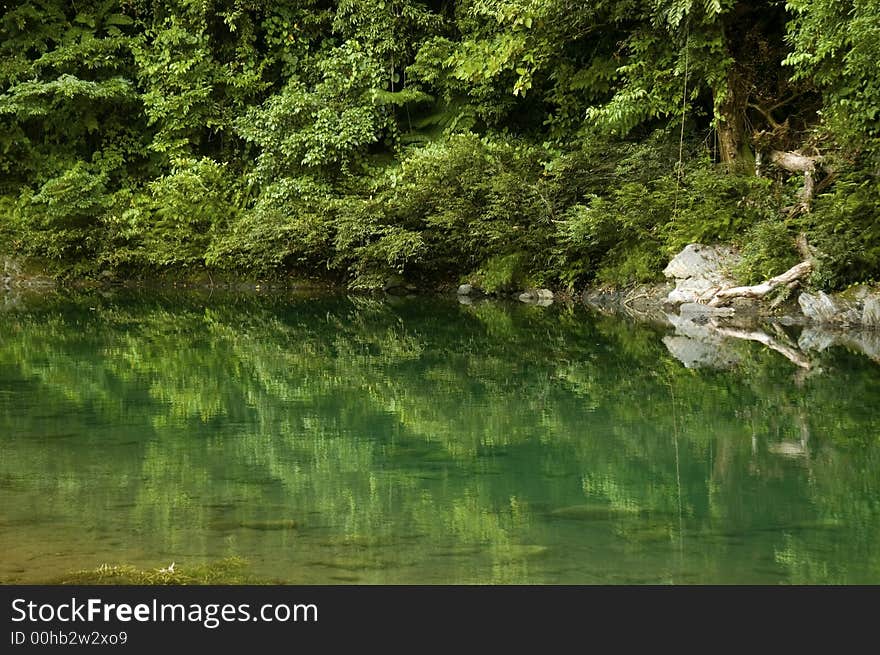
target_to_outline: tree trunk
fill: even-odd
[[[754,159],[749,149],[745,135],[745,114],[747,106],[748,96],[739,89],[738,76],[735,70],[731,70],[728,76],[727,85],[721,100],[716,100],[715,114],[719,145],[719,160],[726,165],[729,172],[749,172],[749,169],[754,170]]]

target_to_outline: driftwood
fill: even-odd
[[[786,152],[773,150],[770,155],[770,159],[773,164],[785,170],[795,173],[815,172],[817,162],[821,161],[821,157],[811,157],[803,155],[797,152]]]
[[[770,152],[770,161],[778,167],[793,173],[800,173],[804,175],[804,184],[797,194],[798,204],[791,208],[791,213],[795,214],[803,212],[809,212],[816,188],[815,178],[817,166],[824,159],[820,156],[807,156],[795,151],[775,151]]]
[[[708,304],[714,307],[722,306],[734,298],[738,297],[760,299],[781,285],[791,285],[808,275],[813,270],[813,262],[812,258],[796,265],[783,273],[757,285],[728,288],[717,291]]]
[[[735,298],[746,298],[761,299],[780,286],[785,286],[791,290],[795,288],[803,278],[809,275],[815,267],[816,252],[808,243],[804,234],[800,234],[795,243],[798,251],[804,260],[786,271],[757,285],[723,288],[712,293],[706,301],[709,306],[716,307],[723,306]],[[778,306],[778,302],[773,302],[772,309]]]

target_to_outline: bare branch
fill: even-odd
[[[801,279],[810,273],[813,268],[813,260],[811,258],[796,265],[785,272],[758,285],[737,287],[725,289],[716,292],[708,304],[713,307],[722,306],[732,299],[738,297],[761,299],[780,285],[788,285]]]
[[[802,155],[796,152],[786,152],[773,150],[770,155],[770,159],[773,164],[790,172],[799,173],[811,172],[815,171],[817,162],[821,161],[821,157],[810,157]]]

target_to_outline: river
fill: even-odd
[[[255,580],[294,584],[392,583],[739,584],[880,584],[880,365],[841,347],[827,348],[808,372],[760,343],[742,341],[721,368],[686,368],[666,348],[667,331],[561,304],[545,307],[493,302],[462,305],[453,298],[118,292],[56,296],[25,302],[0,313],[0,583],[59,582],[72,572],[121,563],[151,570],[240,557]]]

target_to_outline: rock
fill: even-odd
[[[4,278],[14,278],[20,276],[22,272],[21,267],[21,262],[18,260],[11,257],[6,257],[2,257]]]
[[[2,263],[2,291],[7,292],[25,291],[39,293],[55,289],[55,281],[40,270],[34,270],[33,264],[29,266],[27,261],[10,256],[0,255],[0,263]]]
[[[845,300],[839,297],[833,298],[820,290],[816,295],[804,292],[798,298],[798,303],[805,317],[818,324],[855,325],[861,322],[862,315],[858,308],[858,301],[850,300]]]
[[[838,309],[831,298],[825,293],[820,291],[817,295],[810,294],[805,292],[801,293],[798,298],[798,303],[803,314],[812,321],[819,323],[832,323],[838,313]]]
[[[732,247],[720,245],[714,246],[706,246],[698,244],[690,244],[671,260],[664,270],[665,277],[681,279],[704,277],[721,276],[725,271],[738,262],[739,257],[737,253]]]
[[[722,286],[713,284],[702,278],[687,279],[677,279],[676,287],[667,295],[667,300],[674,305],[678,305],[684,303],[695,303],[706,297],[710,297]]]
[[[618,310],[624,296],[623,292],[619,289],[615,288],[588,288],[584,291],[583,298],[583,302],[587,305],[601,311],[614,310]]]
[[[529,304],[534,304],[540,306],[548,306],[552,304],[554,296],[553,292],[547,289],[538,289],[536,290],[527,290],[520,293],[516,296],[519,301]]]
[[[880,296],[874,295],[869,295],[864,299],[862,313],[861,321],[864,327],[877,329],[880,328]]]
[[[467,284],[463,284],[458,287],[457,295],[462,296],[469,296],[473,293],[474,289],[473,285]]]
[[[717,290],[737,285],[727,272],[738,263],[738,255],[733,248],[726,246],[706,246],[699,244],[689,244],[671,260],[664,270],[664,275],[668,278],[675,278],[676,286],[667,296],[668,301],[676,305],[689,302],[699,302],[709,299]]]
[[[616,288],[588,288],[584,291],[582,299],[585,304],[595,311],[605,314],[623,314],[638,320],[646,320],[659,325],[668,325],[666,313],[667,296],[673,286],[668,282],[639,285],[631,289],[623,290]]]

